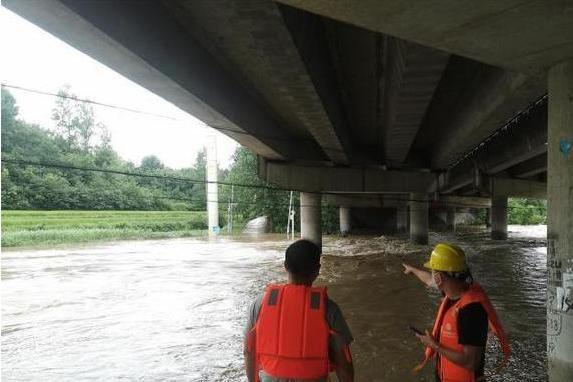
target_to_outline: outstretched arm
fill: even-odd
[[[413,266],[405,263],[403,263],[404,270],[404,274],[414,274],[420,281],[428,286],[430,286],[431,285],[432,277],[431,273],[427,271]]]

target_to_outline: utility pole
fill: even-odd
[[[207,200],[208,222],[209,236],[214,236],[219,233],[218,208],[218,171],[217,158],[216,137],[212,135],[208,137],[207,144],[207,188],[206,186],[207,194]]]
[[[231,194],[230,194],[228,206],[227,211],[228,214],[227,219],[227,232],[230,236],[232,234],[233,226],[233,218],[234,198],[234,187],[232,184],[231,189]]]
[[[287,238],[289,238],[294,239],[295,229],[295,210],[293,207],[293,191],[290,192],[289,206],[287,224]]]

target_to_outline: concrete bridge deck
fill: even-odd
[[[320,242],[321,193],[329,193],[328,202],[341,206],[341,230],[350,230],[349,208],[368,205],[367,197],[405,199],[404,203],[385,204],[396,209],[395,224],[403,230],[409,214],[411,240],[427,243],[429,199],[444,201],[454,198],[447,216],[455,216],[456,203],[491,208],[493,238],[505,239],[507,232],[507,196],[548,198],[548,258],[549,272],[548,313],[552,327],[548,327],[549,376],[551,381],[573,380],[573,312],[563,312],[563,298],[573,298],[573,155],[570,151],[573,131],[573,0],[513,0],[499,1],[443,0],[418,4],[401,0],[276,0],[204,0],[142,1],[5,0],[3,5],[238,141],[260,155],[260,177],[284,187],[301,191],[302,236]]]

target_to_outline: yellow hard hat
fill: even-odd
[[[429,261],[424,264],[424,267],[437,271],[454,272],[459,272],[466,271],[468,268],[465,258],[465,252],[459,247],[451,244],[443,243],[439,243],[434,248],[430,256]]]

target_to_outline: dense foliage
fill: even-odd
[[[236,204],[233,211],[235,221],[244,221],[260,216],[267,216],[271,221],[272,231],[277,232],[286,232],[290,195],[290,191],[271,189],[275,187],[262,181],[257,175],[257,156],[246,148],[240,146],[234,154],[232,163],[224,180],[226,183],[255,185],[260,188],[233,186],[233,200]],[[330,206],[322,205],[322,211],[323,233],[334,233],[338,231],[338,208]],[[227,207],[231,194],[231,186],[223,185],[219,187],[221,206],[220,215],[226,215]],[[293,206],[295,210],[295,231],[300,230],[300,204],[298,192],[293,192]]]
[[[105,126],[97,122],[91,105],[76,100],[67,88],[60,90],[61,97],[57,98],[52,114],[56,127],[55,131],[50,131],[39,126],[27,123],[18,118],[18,109],[14,98],[6,89],[2,88],[2,202],[3,209],[14,210],[30,209],[51,210],[205,210],[205,186],[201,184],[172,180],[129,176],[106,173],[32,166],[3,162],[7,160],[21,160],[45,163],[63,163],[74,166],[144,173],[165,176],[205,179],[205,152],[200,152],[193,167],[176,170],[165,167],[156,156],[144,157],[139,165],[122,160],[110,146],[110,136]]]
[[[547,210],[546,212],[547,204],[546,200],[515,198],[510,198],[508,201],[508,223],[511,224],[532,225],[537,224],[546,224]]]

